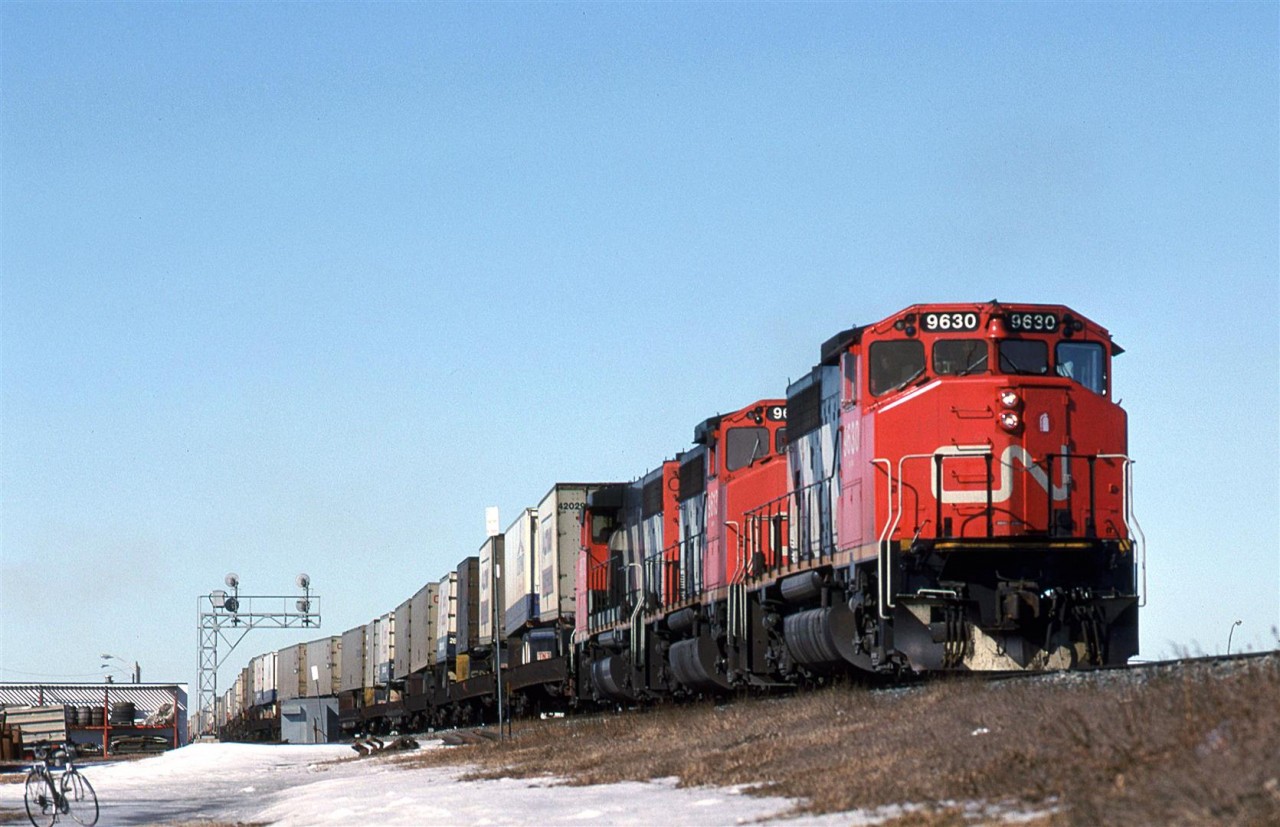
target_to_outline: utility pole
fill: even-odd
[[[497,558],[497,545],[496,538],[500,535],[498,507],[487,507],[486,512],[486,523],[490,560],[490,585],[491,599],[493,664],[495,676],[495,691],[497,698],[497,707],[499,740],[503,740],[504,700],[502,678],[501,648],[502,634],[500,630],[501,614],[499,610],[499,599],[498,590],[501,562]]]

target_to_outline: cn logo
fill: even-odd
[[[1018,462],[1029,476],[1044,490],[1051,493],[1053,501],[1062,501],[1067,499],[1070,487],[1065,462],[1063,466],[1063,480],[1061,485],[1052,485],[1045,470],[1035,463],[1033,457],[1018,445],[1008,445],[998,460],[999,484],[991,490],[991,503],[1006,502],[1012,494],[1014,481],[1014,460]],[[933,496],[944,503],[959,504],[987,503],[987,490],[947,490],[944,477],[941,493],[937,490],[938,482],[937,475],[930,474],[930,483]],[[970,446],[941,446],[936,450],[935,455],[952,456],[965,456],[980,459],[987,454],[987,445]]]

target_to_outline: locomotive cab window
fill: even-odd
[[[612,514],[593,514],[591,518],[591,529],[592,541],[596,543],[602,543],[606,541],[613,532],[617,522]]]
[[[768,428],[762,427],[737,427],[728,429],[725,448],[726,470],[734,471],[747,466],[757,459],[769,455],[771,439]]]
[[[842,357],[842,372],[843,376],[842,389],[842,400],[846,405],[856,403],[857,389],[857,369],[858,357],[854,353],[846,352]]]
[[[1099,395],[1107,395],[1106,357],[1103,345],[1095,342],[1059,342],[1055,349],[1056,372],[1060,376],[1069,378]]]
[[[942,339],[934,343],[932,353],[934,373],[940,376],[946,375],[961,376],[986,372],[988,367],[988,349],[986,341],[981,339]]]
[[[1001,372],[1007,374],[1040,375],[1048,373],[1048,344],[1042,340],[1006,339],[999,342],[999,364]]]
[[[787,445],[787,431],[786,426],[775,430],[775,452],[780,455],[785,454]]]
[[[870,346],[870,392],[877,396],[900,389],[923,374],[925,370],[925,354],[923,345],[919,340],[877,341]]]

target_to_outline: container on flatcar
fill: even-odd
[[[293,700],[305,696],[308,669],[306,657],[307,647],[305,642],[280,649],[277,656],[277,692],[279,701]]]
[[[339,689],[340,693],[360,693],[365,684],[366,626],[360,625],[344,632],[341,637],[341,656]]]
[[[537,532],[535,571],[535,584],[537,596],[537,620],[544,624],[573,619],[575,610],[576,563],[581,548],[582,522],[588,495],[601,484],[556,483],[538,505],[536,526]]]
[[[373,684],[378,687],[385,687],[390,683],[394,657],[394,633],[396,620],[394,612],[389,612],[376,619],[374,640],[375,650],[374,679]]]
[[[307,669],[305,679],[304,697],[324,697],[336,695],[340,691],[342,676],[342,636],[330,636],[305,644]]]
[[[253,671],[251,664],[241,669],[236,682],[237,706],[240,714],[244,714],[253,705],[252,682]]]
[[[480,641],[492,643],[494,639],[494,617],[502,618],[505,605],[503,599],[503,571],[501,563],[503,555],[504,535],[497,535],[487,539],[479,551],[479,615],[478,628]],[[494,563],[495,559],[499,564],[497,568],[496,590],[494,580]],[[496,610],[493,602],[496,593],[497,601]]]
[[[221,724],[225,725],[238,717],[242,709],[242,696],[239,675],[234,683],[224,694],[222,698],[222,713]]]
[[[447,664],[455,658],[457,653],[457,571],[451,571],[441,579],[438,585],[438,595],[436,631],[436,665]]]
[[[518,637],[525,628],[539,617],[538,596],[535,585],[536,543],[537,511],[528,507],[521,511],[520,515],[507,529],[504,536],[504,637]]]
[[[458,654],[470,654],[480,642],[480,613],[479,556],[472,556],[464,559],[457,567],[457,634],[456,649]]]
[[[366,698],[366,704],[373,704],[373,690],[377,683],[378,661],[378,619],[374,618],[364,628],[364,645],[365,659],[362,674],[362,685]]]
[[[253,693],[253,706],[267,706],[276,702],[277,688],[277,653],[273,651],[256,656],[252,659]]]
[[[393,655],[391,673],[391,682],[403,682],[411,673],[410,665],[413,630],[412,597],[399,604],[394,613],[395,621],[393,636]]]
[[[409,646],[409,673],[417,673],[430,669],[437,662],[437,636],[440,584],[433,582],[422,587],[410,600],[410,620],[413,630]]]

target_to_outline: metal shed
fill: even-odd
[[[187,708],[188,696],[186,684],[18,683],[0,683],[0,716],[22,718],[20,711],[35,707],[62,707],[66,736],[78,744],[100,744],[104,755],[112,754],[112,743],[127,739],[145,739],[162,738],[168,747],[178,747],[187,742]],[[24,743],[34,740],[24,733]]]

